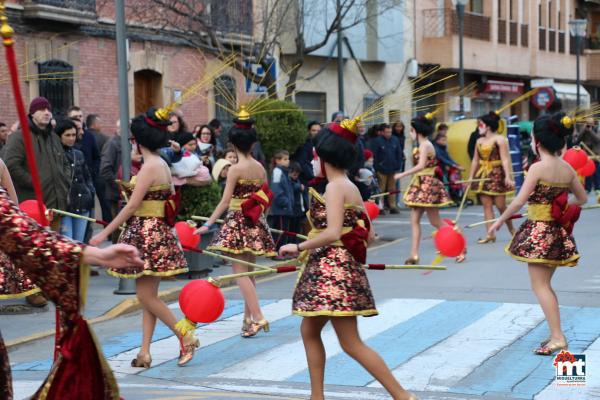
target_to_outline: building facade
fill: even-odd
[[[466,86],[474,82],[475,89],[465,95],[465,115],[478,116],[495,109],[534,87],[541,85],[550,85],[561,100],[565,110],[573,110],[577,102],[575,41],[569,33],[569,20],[581,17],[581,1],[567,0],[469,0],[466,5],[464,20],[464,44],[463,57]],[[423,68],[441,67],[439,74],[459,73],[459,55],[458,17],[452,0],[422,0],[414,2],[416,27],[415,31],[416,57]],[[512,107],[502,115],[517,115],[524,120],[533,118],[539,113],[529,100]],[[452,118],[458,115],[459,107],[458,97],[455,92],[440,94],[435,102],[449,102],[443,117]],[[580,69],[581,82],[586,82],[590,65],[583,53]],[[589,105],[592,100],[588,91],[583,85],[579,87],[582,106]],[[438,90],[458,86],[458,76],[445,82]]]

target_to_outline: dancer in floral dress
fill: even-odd
[[[489,234],[491,235],[527,202],[528,204],[527,219],[518,230],[507,248],[507,252],[514,258],[527,263],[531,280],[532,288],[541,306],[550,329],[550,337],[542,342],[540,347],[534,350],[537,355],[549,355],[568,348],[567,340],[561,328],[559,306],[556,294],[550,284],[557,267],[575,266],[579,257],[572,233],[574,224],[579,216],[580,209],[579,205],[587,203],[587,195],[575,171],[561,157],[561,153],[566,144],[566,139],[573,131],[572,121],[562,113],[539,117],[534,123],[532,148],[536,151],[541,160],[531,165],[522,187],[517,196],[497,221],[490,227]],[[568,192],[575,194],[575,199],[569,204]]]
[[[257,256],[273,257],[277,255],[275,245],[266,222],[265,213],[272,200],[272,194],[268,187],[266,171],[262,165],[251,156],[251,149],[258,139],[253,120],[243,107],[230,130],[230,143],[234,146],[239,162],[229,168],[225,187],[222,198],[207,222],[195,232],[202,234],[207,232],[220,216],[227,211],[225,221],[209,246],[208,250],[218,250],[242,261],[255,262]],[[256,335],[262,330],[268,333],[269,325],[261,310],[256,292],[254,279],[245,276],[236,280],[245,302],[244,320],[242,327],[242,337],[248,338]],[[233,263],[233,273],[240,273],[250,271],[246,265]]]
[[[167,164],[158,154],[159,149],[168,146],[168,133],[166,129],[170,122],[161,110],[151,109],[133,119],[130,130],[143,157],[142,168],[130,183],[122,183],[125,189],[127,204],[104,230],[92,238],[90,243],[98,245],[108,239],[112,233],[126,223],[118,242],[135,246],[140,250],[144,265],[123,270],[109,270],[109,274],[117,277],[135,279],[137,296],[143,307],[143,334],[140,352],[131,363],[132,367],[150,368],[151,362],[150,347],[155,326],[158,318],[170,328],[180,340],[180,352],[178,365],[183,366],[191,360],[199,342],[192,332],[181,330],[176,327],[177,320],[173,313],[158,296],[158,289],[161,277],[188,272],[187,264],[180,246],[172,228],[178,205],[171,179],[171,173]]]
[[[379,355],[363,343],[357,330],[357,316],[376,316],[377,311],[363,264],[366,262],[367,243],[373,236],[370,221],[364,209],[362,198],[358,189],[347,177],[346,170],[352,166],[357,154],[356,144],[358,119],[329,124],[315,138],[315,148],[320,161],[314,164],[322,166],[321,171],[315,171],[315,176],[323,175],[328,181],[323,198],[311,187],[311,202],[308,216],[312,227],[308,240],[299,244],[289,244],[281,247],[279,254],[297,256],[302,252],[309,252],[307,261],[294,292],[292,307],[293,313],[303,317],[301,332],[306,352],[311,383],[311,400],[324,400],[324,374],[326,357],[321,335],[324,326],[331,321],[341,346],[347,353],[367,369],[395,399],[416,400],[415,396],[403,389]]]

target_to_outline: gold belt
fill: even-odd
[[[166,200],[145,200],[141,202],[140,207],[135,211],[134,216],[141,217],[152,217],[165,218],[165,206]]]
[[[551,214],[552,206],[549,204],[529,204],[527,211],[528,219],[534,221],[555,221]]]
[[[479,168],[475,176],[478,178],[483,177],[487,177],[492,172],[494,167],[501,166],[502,166],[502,161],[500,160],[479,160]]]
[[[237,211],[241,210],[241,206],[242,204],[246,199],[235,198],[231,198],[228,209],[231,210]]]
[[[429,167],[431,168],[426,168],[414,174],[410,182],[409,186],[418,186],[420,182],[420,177],[425,176],[435,176],[435,171],[436,167]]]

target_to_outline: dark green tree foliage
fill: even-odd
[[[256,129],[265,155],[269,161],[273,155],[277,150],[282,149],[288,150],[291,154],[307,139],[306,117],[300,108],[295,104],[290,102],[277,100],[268,100],[266,101],[256,100],[258,103],[256,112],[253,116],[256,122]],[[248,107],[252,109],[252,104]]]
[[[190,220],[193,215],[200,216],[210,216],[221,199],[221,190],[218,184],[213,182],[210,185],[201,187],[196,187],[188,185],[184,185],[181,190],[181,207],[177,219],[180,221]]]

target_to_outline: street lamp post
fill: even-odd
[[[575,37],[576,55],[576,79],[577,107],[579,107],[581,102],[580,95],[580,63],[581,43],[582,39],[586,34],[587,24],[587,20],[582,19],[569,20],[569,27],[571,35]]]
[[[464,20],[465,6],[468,0],[453,0],[453,4],[455,5],[458,18],[459,42],[459,85],[460,89],[459,96],[459,111],[461,116],[465,115],[464,114],[464,89],[465,85],[464,78],[463,50],[464,28]]]

